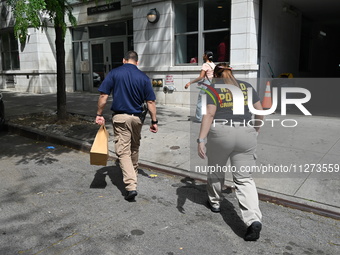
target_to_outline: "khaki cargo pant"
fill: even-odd
[[[221,169],[224,165],[225,167],[229,158],[232,167],[228,168],[236,171],[232,173],[236,189],[236,196],[238,200],[243,220],[246,225],[249,226],[255,221],[261,221],[262,215],[259,206],[258,194],[254,180],[253,180],[250,172],[241,172],[243,166],[256,166],[255,154],[257,143],[257,133],[253,127],[247,126],[230,126],[217,123],[213,125],[212,124],[208,137],[206,146],[208,159],[208,166],[215,166],[215,168],[210,168],[210,170],[207,174],[207,189],[209,201],[213,207],[219,207],[220,203],[223,199],[222,192],[222,186],[224,185],[225,175],[227,168]]]
[[[115,114],[112,119],[114,134],[115,152],[119,160],[119,164],[123,174],[123,182],[125,183],[127,191],[136,190],[137,188],[138,163],[141,134],[142,125],[141,121],[139,117],[126,114]]]

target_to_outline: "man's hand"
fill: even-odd
[[[95,123],[99,125],[105,125],[105,118],[102,116],[96,116]]]
[[[154,133],[157,133],[158,129],[158,125],[156,124],[151,124],[150,127],[150,131]]]

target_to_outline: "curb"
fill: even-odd
[[[81,151],[85,152],[89,152],[91,148],[91,144],[90,144],[86,142],[78,142],[80,141],[72,138],[64,137],[62,137],[62,138],[55,135],[47,135],[44,133],[37,130],[36,130],[25,128],[19,125],[7,124],[7,128],[8,132],[11,132],[34,140],[48,142],[64,146]]]
[[[44,133],[33,129],[25,128],[19,125],[7,124],[4,130],[21,136],[40,141],[49,142],[59,145],[65,146],[70,148],[84,152],[89,153],[92,145],[86,142],[81,142],[75,139],[66,137],[59,137],[55,135],[47,135]],[[307,212],[337,220],[340,220],[340,213],[336,212],[326,209],[316,207],[291,200],[286,199],[277,197],[259,192],[258,194],[261,201],[267,202],[302,211]],[[144,163],[139,162],[140,167],[151,169],[150,170],[167,174],[180,176],[187,177],[206,183],[206,179],[204,179],[199,176],[193,176],[186,173],[158,167]],[[116,160],[117,158],[113,156],[109,156],[109,160]],[[226,187],[234,190],[235,188],[231,186]]]

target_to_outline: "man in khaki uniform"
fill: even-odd
[[[125,54],[123,61],[123,65],[110,71],[98,89],[100,93],[97,112],[96,123],[100,125],[106,124],[103,115],[103,111],[107,102],[108,96],[112,93],[113,99],[111,109],[113,112],[112,119],[114,131],[115,152],[118,157],[120,166],[123,173],[123,180],[126,186],[127,192],[125,196],[125,200],[133,200],[137,194],[137,185],[138,163],[139,151],[142,127],[144,118],[143,113],[143,103],[146,101],[151,118],[150,131],[154,133],[158,131],[158,122],[156,116],[155,94],[152,88],[149,77],[137,68],[138,60],[137,52],[130,51]]]

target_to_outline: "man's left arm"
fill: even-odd
[[[96,124],[100,125],[104,125],[105,123],[105,118],[103,116],[103,112],[109,95],[101,92],[99,97],[97,106],[97,110],[96,121],[95,119]]]
[[[154,133],[156,133],[158,130],[158,121],[156,115],[156,104],[154,100],[148,100],[147,103],[149,112],[151,119],[150,131]]]

